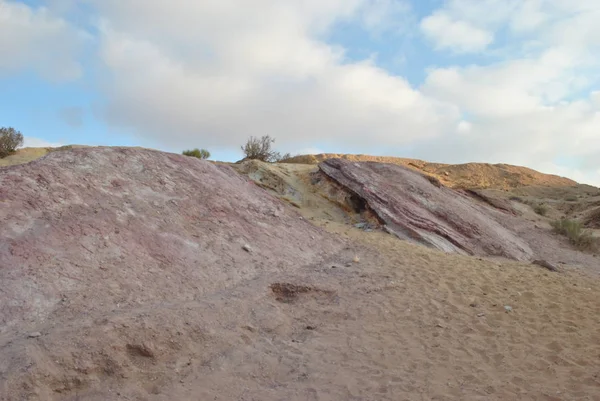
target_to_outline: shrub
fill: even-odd
[[[546,216],[548,209],[545,205],[541,204],[539,204],[534,207],[535,214],[536,213],[542,216]]]
[[[291,154],[289,153],[282,155],[278,152],[272,149],[272,144],[276,141],[268,135],[258,138],[251,136],[244,146],[240,147],[245,155],[246,159],[259,160],[265,162],[279,162],[291,158]]]
[[[563,219],[552,222],[551,225],[556,233],[566,236],[571,244],[582,250],[587,250],[592,249],[598,245],[599,240],[593,237],[590,231],[584,229],[582,224],[578,221],[566,219]]]
[[[24,138],[22,134],[18,131],[11,127],[2,127],[0,130],[0,158],[3,158],[15,152],[17,148],[23,145]]]
[[[201,149],[195,148],[197,149],[183,151],[182,154],[186,156],[195,157],[199,159],[207,159],[211,156],[210,152],[205,149]]]

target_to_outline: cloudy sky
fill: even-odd
[[[207,147],[216,159],[236,160],[242,157],[239,147],[247,137],[268,134],[276,138],[276,148],[286,152],[337,152],[403,156],[450,163],[478,161],[524,165],[600,186],[600,0],[87,0],[0,0],[0,126],[13,126],[24,133],[28,145],[65,144],[137,145],[178,152],[191,147]]]

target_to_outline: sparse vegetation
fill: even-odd
[[[574,202],[578,200],[577,196],[571,195],[572,196],[568,196],[564,199],[569,202]]]
[[[542,204],[537,204],[539,205],[534,206],[534,209],[535,213],[542,216],[546,216],[548,212],[548,208],[546,205]]]
[[[3,158],[15,152],[17,148],[22,147],[24,140],[22,133],[18,131],[11,127],[2,127],[0,130],[0,158]]]
[[[183,151],[182,154],[186,156],[195,157],[199,159],[203,159],[204,160],[210,158],[211,155],[210,152],[205,149],[201,149],[195,148],[197,149]]]
[[[551,225],[556,233],[566,236],[571,244],[581,250],[590,250],[596,248],[600,240],[594,237],[593,237],[590,231],[584,229],[582,223],[576,220],[562,219],[551,222]]]
[[[279,162],[291,158],[291,154],[287,153],[283,155],[279,152],[273,150],[272,145],[276,140],[268,135],[266,135],[259,138],[251,136],[245,145],[241,147],[241,148],[245,155],[246,159],[259,160],[265,162]]]

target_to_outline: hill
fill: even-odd
[[[551,233],[548,217],[536,215],[527,203],[508,199],[503,191],[485,190],[469,191],[447,188],[418,172],[394,165],[329,161],[320,165],[249,162],[229,166],[143,148],[70,148],[24,164],[0,168],[0,401],[211,400],[312,400],[487,399],[594,399],[600,396],[600,384],[595,367],[599,353],[600,289],[598,257],[573,250],[565,239]],[[558,266],[558,273],[539,266],[498,256],[515,241]],[[440,244],[440,238],[466,245],[476,256],[445,252],[422,245]],[[423,241],[401,241],[395,228],[407,221],[418,228]],[[441,238],[427,237],[437,231]]]
[[[284,163],[316,164],[329,159],[339,158],[354,162],[375,162],[402,165],[438,178],[444,185],[455,188],[479,188],[507,190],[527,186],[541,186],[554,187],[573,186],[578,185],[576,181],[554,175],[544,174],[528,168],[503,164],[472,163],[451,165],[449,164],[431,163],[415,159],[361,155],[339,154],[320,154],[316,155],[303,155],[286,159]]]

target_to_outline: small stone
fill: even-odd
[[[477,317],[484,317],[485,315],[485,313],[481,313],[477,314]]]
[[[360,258],[358,256],[354,256],[353,261],[353,263],[358,263],[360,262]]]
[[[556,266],[544,260],[535,260],[531,263],[545,268],[553,272],[558,272],[559,270]]]
[[[477,300],[475,298],[471,298],[469,305],[470,307],[474,307],[473,308],[478,306]]]
[[[42,334],[39,332],[32,332],[28,334],[28,338],[36,338],[41,337]]]
[[[507,313],[512,311],[514,309],[510,306],[506,305],[505,307],[504,305],[504,308]]]
[[[246,245],[243,245],[242,249],[247,252],[250,253],[252,252],[252,247],[248,244],[244,244]]]
[[[435,327],[440,328],[445,328],[445,326],[439,323],[435,325],[437,326]]]

